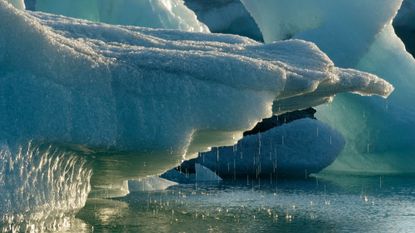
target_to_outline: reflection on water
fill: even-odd
[[[89,199],[86,205],[76,217],[83,222],[73,226],[78,228],[73,231],[98,232],[254,232],[405,232],[411,232],[415,227],[415,177],[380,177],[326,176],[305,180],[292,180],[280,181],[276,184],[265,184],[263,180],[260,187],[259,184],[234,183],[179,185],[164,191],[152,192],[134,192],[123,198],[111,199]]]

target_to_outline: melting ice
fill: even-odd
[[[392,85],[375,75],[351,69],[338,68],[315,44],[301,40],[291,40],[264,44],[239,36],[113,25],[102,23],[125,24],[181,29],[189,31],[208,32],[207,27],[198,22],[194,14],[184,6],[183,1],[145,1],[138,3],[152,19],[158,16],[158,22],[141,21],[132,14],[136,6],[130,8],[131,13],[120,15],[132,2],[123,1],[113,5],[113,1],[82,1],[70,2],[71,6],[55,4],[47,0],[36,2],[36,9],[44,9],[52,12],[92,20],[88,21],[45,13],[23,11],[24,5],[22,1],[12,1],[19,9],[13,7],[5,1],[0,0],[0,108],[0,140],[6,149],[1,154],[8,157],[11,164],[27,163],[34,167],[44,168],[41,153],[33,160],[24,153],[21,160],[22,146],[33,140],[35,144],[52,143],[66,146],[86,155],[90,161],[99,161],[92,165],[96,177],[91,180],[100,186],[122,188],[126,179],[158,174],[176,165],[183,159],[192,158],[199,152],[208,150],[213,146],[231,145],[241,138],[243,132],[251,128],[260,120],[277,114],[330,102],[336,93],[351,92],[363,95],[378,95],[386,97],[393,91]],[[45,159],[61,172],[66,171],[53,163],[69,166],[71,156],[57,157],[52,155],[52,159]],[[82,178],[83,193],[88,193],[90,175],[87,170]],[[111,151],[108,155],[96,158],[103,151]],[[20,188],[19,180],[14,180],[13,184]],[[83,199],[77,202],[82,207]]]

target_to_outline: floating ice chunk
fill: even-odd
[[[223,179],[216,174],[216,173],[211,170],[200,164],[196,163],[195,166],[195,171],[196,171],[195,175],[195,179],[196,181],[207,182],[216,181],[220,181]]]
[[[193,183],[195,182],[195,178],[194,173],[192,174],[188,173],[184,173],[174,168],[167,171],[160,175],[161,178],[175,182],[180,184]]]
[[[36,0],[35,10],[78,18],[113,24],[132,25],[156,28],[174,29],[178,29],[186,31],[203,32],[209,32],[207,26],[199,22],[195,14],[185,6],[183,0],[62,0],[58,1],[54,0]]]
[[[233,146],[216,148],[209,152],[201,153],[199,157],[193,161],[196,165],[200,164],[218,174],[220,177],[228,179],[255,179],[259,178],[274,179],[277,177],[304,177],[312,173],[318,172],[330,165],[337,157],[343,148],[345,143],[343,137],[335,130],[323,123],[316,120],[306,119],[300,119],[266,131],[265,132],[246,136]],[[184,170],[188,169],[185,162],[180,169]],[[188,165],[193,164],[189,162]]]
[[[406,52],[403,44],[394,32],[391,24],[403,0],[368,0],[364,1],[356,0],[318,1],[296,0],[283,0],[279,1],[269,0],[258,1],[250,0],[241,0],[245,5],[258,24],[267,42],[289,38],[297,38],[309,40],[317,44],[338,65],[342,67],[352,67],[379,75],[389,81],[396,87],[396,91],[386,100],[378,98],[361,98],[349,95],[340,95],[332,105],[320,107],[318,117],[338,129],[345,136],[347,144],[343,153],[331,168],[338,170],[373,172],[415,172],[415,168],[411,164],[415,163],[415,143],[415,109],[413,103],[415,99],[413,94],[415,89],[415,60]]]
[[[231,145],[241,138],[243,132],[253,127],[257,122],[274,114],[325,103],[337,93],[343,91],[387,96],[393,89],[390,84],[373,75],[353,70],[338,69],[314,44],[299,40],[293,40],[265,45],[246,38],[237,36],[196,33],[125,26],[114,26],[37,12],[19,11],[2,0],[0,4],[0,85],[0,140],[7,140],[11,146],[20,144],[32,139],[37,142],[65,144],[78,149],[80,145],[91,152],[111,150],[115,153],[100,154],[95,157],[93,184],[111,183],[161,173],[179,163],[182,159],[191,158],[198,152],[208,150],[211,146]]]
[[[155,191],[159,191],[164,190],[171,186],[177,185],[177,183],[161,178],[157,176],[149,176],[151,177],[141,178],[137,180],[129,180],[128,183],[128,187],[130,192],[142,192]]]

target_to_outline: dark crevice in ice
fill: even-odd
[[[394,20],[393,25],[395,31],[398,37],[401,39],[405,46],[407,52],[411,53],[415,58],[415,5],[414,1],[405,0],[402,4],[402,6]]]
[[[263,42],[263,36],[258,26],[253,18],[245,8],[242,3],[238,0],[185,0],[185,5],[197,15],[199,21],[207,25],[211,32],[215,33],[232,34],[248,37],[259,42]]]
[[[36,4],[36,0],[25,0],[24,3],[25,1],[25,6],[27,10],[29,10],[34,11],[35,9]]]
[[[244,136],[251,135],[252,135],[265,132],[271,129],[293,121],[305,118],[316,119],[314,115],[316,112],[316,110],[312,108],[307,108],[309,109],[295,111],[287,113],[281,115],[273,116],[270,118],[264,119],[260,122],[252,129],[243,133]]]
[[[395,26],[394,24],[394,27],[395,31],[398,36],[403,42],[405,45],[406,51],[410,53],[415,57],[415,30],[413,30],[413,29],[400,26]]]

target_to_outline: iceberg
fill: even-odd
[[[197,172],[197,165],[203,166],[219,175],[221,178],[229,180],[236,179],[245,179],[249,180],[253,179],[264,178],[271,181],[281,177],[289,178],[296,177],[306,177],[312,173],[316,173],[327,167],[333,162],[344,147],[345,142],[340,133],[320,121],[304,118],[266,130],[267,131],[247,135],[236,144],[232,146],[215,148],[208,152],[201,153],[197,158],[182,163],[177,169],[186,175]],[[167,179],[172,178],[174,181],[177,176],[171,176],[170,171],[161,176]]]
[[[208,150],[213,146],[233,145],[241,138],[243,132],[251,128],[259,121],[271,115],[322,104],[331,101],[334,95],[341,92],[352,92],[364,95],[375,95],[388,96],[393,90],[392,85],[374,75],[356,70],[339,68],[312,43],[301,40],[291,40],[263,45],[245,37],[217,34],[186,32],[175,30],[153,29],[129,26],[116,26],[39,12],[20,11],[2,0],[0,4],[0,92],[0,140],[8,145],[12,151],[30,141],[37,144],[52,144],[64,147],[83,155],[93,163],[94,175],[91,181],[94,187],[111,184],[115,187],[122,187],[125,180],[159,174],[178,164],[181,160],[193,158],[199,152]]]
[[[177,185],[177,183],[155,176],[149,176],[151,177],[147,177],[136,180],[129,180],[128,183],[128,190],[131,192],[143,192],[160,191],[164,190],[172,186]]]
[[[154,28],[177,29],[185,31],[204,32],[209,32],[208,27],[199,21],[193,11],[189,10],[184,4],[183,0],[116,0],[62,0],[58,1],[54,0],[36,0],[34,7],[35,11],[40,11],[62,15],[76,18],[85,19],[97,22],[102,22],[119,25],[132,25],[149,27]]]
[[[267,43],[274,41],[293,38],[311,41],[321,48],[338,66],[354,68],[379,75],[393,84],[397,90],[386,100],[374,97],[368,98],[361,98],[347,94],[337,96],[336,100],[330,105],[319,107],[317,117],[340,131],[346,137],[346,146],[342,154],[329,169],[335,171],[381,173],[414,173],[415,169],[412,165],[415,161],[414,150],[415,152],[415,113],[413,92],[415,88],[415,59],[405,51],[405,46],[396,35],[392,26],[393,19],[401,6],[402,0],[370,0],[364,1],[354,0],[324,1],[286,0],[279,1],[267,0],[260,1],[242,0],[247,9],[257,22]]]
[[[218,182],[222,181],[222,178],[217,175],[216,173],[202,165],[201,165],[197,163],[195,165],[195,181],[198,182]]]

